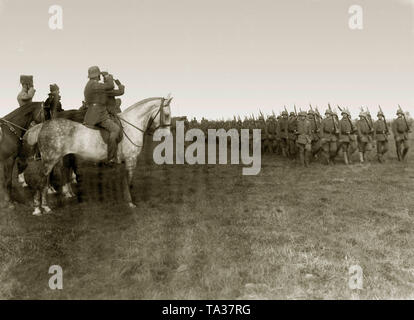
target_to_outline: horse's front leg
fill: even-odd
[[[4,208],[13,209],[14,207],[12,203],[10,201],[10,193],[8,189],[8,182],[9,174],[11,177],[11,173],[7,174],[6,171],[7,167],[6,162],[7,160],[3,161],[0,161],[0,198],[1,196],[0,203],[0,208]]]
[[[132,199],[130,191],[132,184],[132,180],[136,163],[136,157],[134,162],[133,158],[132,160],[126,161],[126,173],[123,178],[123,184],[125,199],[127,203],[130,208],[136,208],[136,206],[132,201]]]
[[[34,197],[34,210],[32,214],[35,216],[41,216],[41,211],[40,207],[41,203],[41,192],[40,190],[36,190]]]

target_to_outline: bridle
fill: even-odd
[[[152,125],[159,113],[160,117],[160,123],[154,130],[155,132],[158,128],[162,128],[171,127],[171,120],[170,123],[165,123],[165,119],[164,108],[168,106],[169,105],[165,106],[164,103],[166,99],[162,98],[160,106],[154,116],[150,118],[146,129],[144,130],[138,127],[126,120],[119,116],[117,116],[119,120],[124,122],[141,132],[145,134],[146,132],[149,136],[154,134],[152,133],[147,132],[149,127],[150,129]],[[123,133],[126,137],[134,146],[138,147],[142,147],[135,144],[129,137],[123,129],[122,124],[121,126]]]
[[[0,124],[1,122],[3,123],[7,126],[10,132],[11,132],[21,141],[23,140],[22,136],[18,134],[15,128],[17,128],[23,131],[23,132],[27,132],[29,130],[12,122],[3,118],[0,118]],[[43,122],[44,118],[44,111],[42,114],[43,108],[43,103],[41,103],[38,114],[32,119],[36,119],[41,115],[42,115],[41,122]]]

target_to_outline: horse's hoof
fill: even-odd
[[[128,204],[129,209],[130,208],[136,208],[137,207],[134,203],[130,202]]]
[[[50,207],[46,206],[42,206],[42,210],[43,209],[45,214],[49,214],[53,212],[52,211]]]
[[[32,214],[34,216],[41,216],[42,214],[40,208],[36,207]]]

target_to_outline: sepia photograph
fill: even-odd
[[[260,319],[255,301],[318,300],[414,300],[414,40],[414,0],[36,0],[0,0],[0,300],[109,300],[160,301],[153,309],[154,315],[173,320],[215,316]]]

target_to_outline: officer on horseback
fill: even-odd
[[[20,82],[22,86],[22,91],[18,94],[17,99],[20,107],[27,104],[31,103],[33,98],[36,91],[34,88],[33,83],[33,76],[24,75],[20,75]]]
[[[60,101],[61,99],[59,88],[57,84],[51,84],[50,87],[50,92],[48,96],[48,97],[44,103],[45,116],[45,120],[49,120],[54,118],[56,117],[56,113],[63,111],[63,109]]]
[[[84,120],[84,124],[91,126],[97,126],[105,129],[109,131],[108,154],[108,163],[114,163],[117,149],[117,142],[120,132],[120,127],[110,116],[107,108],[108,96],[107,92],[113,89],[113,82],[107,81],[103,83],[99,82],[101,73],[99,67],[93,66],[88,69],[88,76],[89,80],[85,87],[84,91],[85,103],[87,107],[87,111]]]

